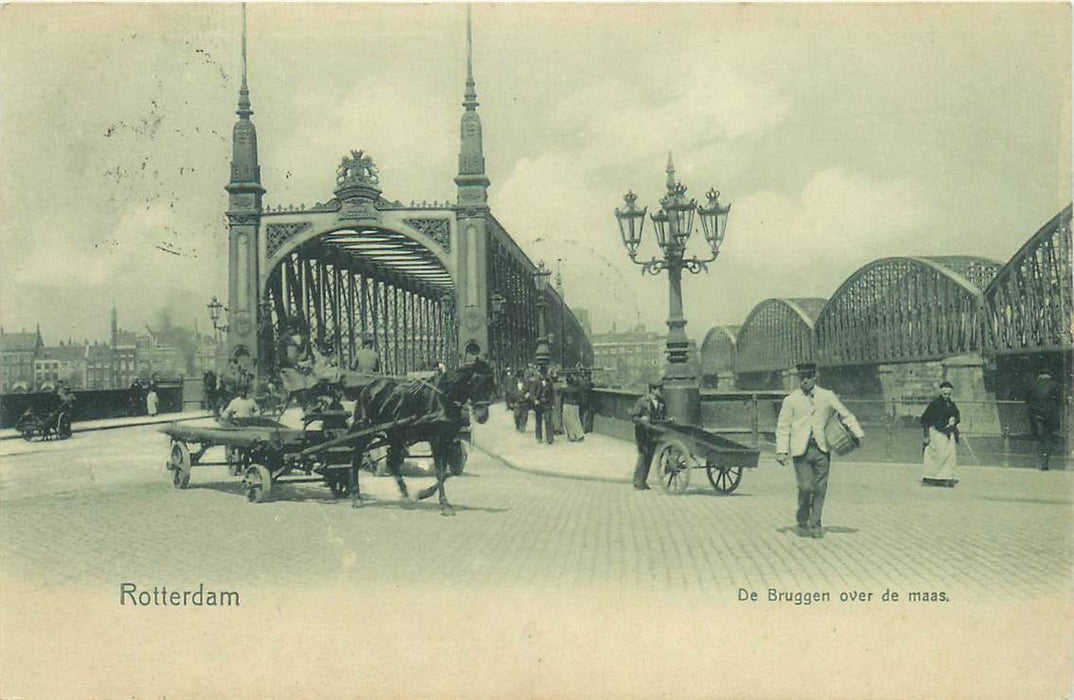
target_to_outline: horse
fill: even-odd
[[[352,431],[388,423],[398,424],[383,431],[388,445],[387,467],[404,498],[410,497],[401,470],[407,447],[418,442],[428,442],[432,450],[436,484],[419,492],[418,501],[438,493],[442,516],[455,514],[445,495],[444,483],[451,474],[451,465],[462,459],[458,443],[460,430],[468,424],[469,418],[464,409],[469,405],[477,422],[483,424],[488,420],[489,406],[494,390],[493,373],[489,364],[478,357],[474,362],[438,375],[431,380],[378,377],[362,386],[355,397]],[[359,506],[360,502],[357,474],[364,450],[356,449],[352,461],[352,505]]]

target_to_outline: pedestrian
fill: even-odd
[[[249,418],[257,415],[259,411],[256,401],[248,396],[248,389],[244,386],[240,386],[237,396],[230,401],[222,413],[222,420],[229,421],[236,418]]]
[[[582,372],[579,384],[579,410],[584,433],[591,433],[593,430],[593,417],[592,396],[593,384],[590,371],[585,368]]]
[[[157,415],[159,404],[159,398],[154,386],[151,384],[146,394],[146,414],[152,417]]]
[[[776,439],[777,460],[783,467],[792,457],[798,489],[797,531],[800,536],[823,537],[822,514],[828,483],[830,467],[830,450],[825,433],[828,420],[841,420],[859,444],[864,439],[864,432],[854,415],[845,407],[834,392],[816,385],[817,367],[815,363],[802,363],[797,365],[800,386],[783,399],[777,422]]]
[[[535,436],[537,441],[552,444],[554,440],[554,433],[552,421],[552,415],[555,403],[555,391],[551,380],[546,372],[541,372],[531,392],[535,418]]]
[[[667,408],[661,383],[648,383],[647,392],[635,402],[631,415],[634,426],[634,432],[637,451],[637,458],[633,476],[633,487],[638,490],[649,490],[647,481],[657,441],[657,433],[651,428],[655,424],[668,421]]]
[[[505,405],[510,413],[513,409],[517,388],[517,384],[512,370],[508,368],[505,373],[503,382]]]
[[[514,392],[513,414],[516,430],[519,432],[526,432],[530,407],[532,400],[532,395],[525,379],[519,376],[515,382],[516,386]]]
[[[923,472],[922,485],[953,488],[959,482],[954,477],[955,472],[957,444],[959,440],[960,411],[952,399],[954,387],[950,382],[944,381],[940,383],[939,396],[929,404],[921,417],[921,424],[924,432],[923,443]]]
[[[361,373],[368,374],[375,374],[380,372],[380,366],[379,357],[374,347],[374,339],[372,335],[368,334],[362,334],[361,347],[356,353],[353,368]]]
[[[580,417],[580,395],[579,378],[571,374],[567,379],[567,384],[563,396],[563,402],[562,406],[564,430],[568,440],[572,442],[582,441],[585,437]]]
[[[1042,370],[1038,374],[1036,382],[1031,388],[1026,402],[1031,433],[1038,443],[1039,469],[1046,472],[1050,469],[1050,458],[1060,423],[1061,403],[1059,384],[1053,380],[1049,372]]]

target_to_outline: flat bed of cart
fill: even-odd
[[[725,437],[715,434],[698,426],[671,422],[655,422],[649,426],[657,437],[657,445],[654,452],[654,465],[662,486],[667,492],[680,493],[686,490],[689,484],[691,469],[704,467],[709,481],[715,490],[722,494],[729,494],[736,490],[741,482],[744,469],[755,468],[759,463],[760,450],[742,445]]]

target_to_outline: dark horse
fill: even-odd
[[[445,495],[444,483],[451,473],[451,465],[462,458],[458,443],[460,430],[468,424],[467,405],[471,406],[473,415],[480,424],[488,420],[488,408],[494,389],[492,368],[479,358],[472,363],[444,373],[430,380],[387,378],[376,378],[362,387],[356,396],[352,429],[356,430],[386,423],[398,423],[384,431],[388,445],[387,466],[404,497],[408,497],[408,492],[400,471],[408,446],[418,442],[429,442],[432,452],[437,484],[418,493],[418,499],[424,499],[438,492],[442,515],[455,515]],[[353,484],[352,503],[360,505],[357,474],[364,450],[356,450],[352,463]]]

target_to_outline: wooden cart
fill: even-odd
[[[736,490],[741,482],[744,468],[754,468],[758,465],[760,450],[748,447],[694,425],[661,422],[652,424],[650,428],[659,436],[654,455],[654,467],[663,489],[672,493],[682,493],[688,488],[691,469],[704,467],[710,482],[715,490],[722,494],[729,494]]]

